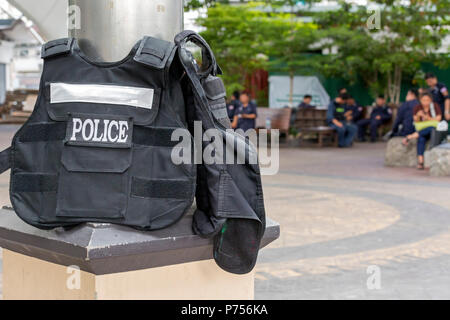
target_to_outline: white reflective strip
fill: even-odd
[[[122,86],[104,85],[78,84],[54,83],[50,83],[50,103],[54,104],[57,103],[78,102],[95,103],[132,106],[141,108],[152,109],[154,94],[154,89]]]

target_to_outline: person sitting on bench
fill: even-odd
[[[406,101],[399,107],[395,121],[392,130],[391,137],[399,136],[401,137],[405,137],[415,132],[415,128],[413,122],[413,111],[415,107],[420,104],[418,99],[419,95],[417,89],[410,89],[407,93],[406,97]]]
[[[315,108],[315,106],[311,105],[312,100],[312,96],[308,94],[304,96],[302,103],[300,103],[298,107],[299,109],[303,108],[308,109]]]
[[[255,129],[256,124],[257,112],[257,106],[250,99],[250,93],[247,91],[245,91],[240,94],[240,100],[241,104],[237,110],[236,110],[234,115],[234,119],[232,123],[232,128],[237,129],[242,129],[245,133],[250,129]]]
[[[346,115],[350,118],[348,118],[352,123],[356,124],[356,122],[360,120],[362,116],[363,112],[363,107],[359,105],[351,95],[349,95],[348,98],[346,105]]]
[[[347,120],[346,115],[346,110],[345,105],[348,98],[348,94],[340,94],[335,100],[331,101],[328,108],[327,117],[327,121],[330,127],[336,130],[338,134],[338,141],[339,147],[345,148],[346,147],[350,147],[352,144],[357,131],[357,127]]]
[[[383,124],[389,121],[392,117],[392,110],[388,107],[387,107],[385,103],[386,101],[383,95],[379,95],[376,99],[376,105],[372,111],[369,119],[362,119],[357,122],[358,130],[358,136],[360,141],[363,142],[365,141],[365,136],[368,125],[370,129],[371,142],[376,142],[378,134],[378,128]]]

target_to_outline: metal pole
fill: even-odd
[[[183,0],[69,0],[69,6],[76,6],[74,12],[78,13],[79,24],[76,29],[69,30],[69,36],[79,38],[79,44],[84,53],[94,60],[111,62],[120,60],[127,55],[135,43],[145,35],[152,36],[169,41],[173,41],[174,36],[183,29]]]

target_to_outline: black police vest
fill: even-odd
[[[255,265],[266,223],[262,186],[259,165],[247,160],[258,152],[247,139],[229,130],[230,124],[226,108],[224,83],[217,75],[222,73],[211,49],[204,39],[193,31],[186,30],[177,35],[174,43],[147,37],[138,42],[127,57],[117,63],[97,63],[89,60],[81,51],[75,39],[54,40],[43,46],[42,56],[45,60],[38,99],[34,110],[29,119],[13,138],[12,146],[0,153],[0,173],[11,168],[10,198],[15,211],[24,221],[39,228],[69,227],[85,222],[115,223],[145,230],[152,230],[166,227],[180,219],[192,204],[195,195],[197,205],[193,217],[193,231],[200,236],[214,239],[214,251],[211,256],[223,270],[239,274],[250,272]],[[175,165],[171,154],[179,142],[171,140],[175,130],[184,128],[191,140],[195,132],[194,122],[201,123],[201,134],[213,128],[225,147],[230,142],[245,147],[235,150],[233,164],[228,164],[228,152],[222,151],[222,161],[211,163]],[[186,46],[186,42],[192,42],[202,49],[202,66],[198,66]],[[203,139],[200,152],[219,146],[214,138],[211,142]],[[245,164],[238,164],[237,160],[246,158]],[[190,156],[193,161],[195,148],[192,147]]]
[[[91,61],[81,52],[76,39],[65,39],[53,41],[44,45],[42,53],[44,64],[38,99],[34,110],[28,121],[17,133],[13,139],[11,157],[11,202],[17,213],[23,220],[37,227],[46,228],[69,225],[86,221],[122,224],[149,230],[163,228],[177,221],[192,204],[195,191],[196,169],[194,165],[174,165],[171,160],[171,151],[176,142],[171,141],[173,130],[186,127],[184,98],[180,85],[171,77],[170,68],[176,49],[174,44],[147,36],[137,44],[126,58],[117,63],[99,63]]]

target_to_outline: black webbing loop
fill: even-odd
[[[11,155],[11,147],[8,148],[4,150],[5,151],[0,152],[0,174],[3,173],[11,168],[10,153]]]
[[[213,52],[209,45],[205,40],[205,39],[195,32],[190,30],[186,30],[176,35],[174,40],[176,45],[180,47],[184,47],[185,43],[189,42],[193,43],[202,49],[202,67],[200,70],[199,75],[201,78],[205,78],[210,74],[214,76],[218,74],[222,74],[222,71],[218,65],[215,57]]]

